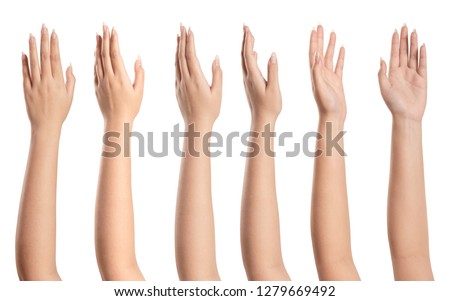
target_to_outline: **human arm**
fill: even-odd
[[[353,261],[351,247],[350,226],[346,180],[343,138],[338,141],[339,148],[334,148],[327,152],[327,141],[326,136],[336,137],[343,130],[346,116],[346,106],[342,78],[345,51],[344,47],[340,49],[335,69],[333,63],[336,35],[332,32],[325,56],[323,55],[324,41],[323,27],[319,25],[317,29],[312,31],[311,36],[309,53],[313,93],[318,107],[319,113],[318,137],[316,147],[316,155],[314,168],[311,214],[311,232],[316,266],[320,280],[359,280],[359,276]],[[327,131],[327,122],[331,130]]]
[[[31,124],[31,139],[27,165],[24,179],[19,211],[16,236],[16,262],[18,275],[21,280],[61,280],[57,270],[56,261],[56,198],[58,151],[62,125],[70,109],[73,97],[75,81],[71,65],[66,71],[66,82],[61,65],[58,38],[54,30],[50,37],[47,28],[43,24],[41,32],[40,64],[39,62],[35,37],[30,34],[29,45],[29,59],[24,53],[22,56],[23,86],[28,116]]]
[[[104,133],[115,132],[119,134],[118,138],[109,138],[119,145],[121,150],[117,156],[110,156],[106,155],[112,150],[104,144],[101,160],[95,214],[95,243],[98,266],[103,280],[144,280],[136,259],[135,250],[134,218],[131,181],[131,157],[124,154],[125,143],[131,142],[125,136],[125,125],[128,124],[131,132],[134,119],[138,113],[143,96],[144,72],[140,58],[135,63],[135,82],[131,83],[124,66],[120,52],[117,30],[113,29],[111,35],[107,26],[103,26],[103,38],[97,34],[97,40],[95,70],[95,91],[104,120]]]
[[[393,33],[389,69],[389,76],[387,73],[388,67],[382,59],[380,63],[379,79],[381,94],[392,115],[392,133],[390,174],[388,194],[388,233],[395,280],[434,280],[430,261],[426,202],[422,142],[422,119],[425,109],[427,97],[427,62],[425,45],[420,46],[420,62],[418,40],[416,31],[411,32],[410,46],[408,42],[408,28],[403,25],[400,38],[397,32]]]
[[[249,156],[246,163],[241,210],[241,248],[245,270],[249,280],[269,281],[278,280],[291,280],[285,268],[282,257],[280,235],[280,227],[275,180],[275,167],[274,156],[269,153],[273,148],[273,137],[263,137],[263,132],[267,129],[274,131],[276,121],[282,106],[281,94],[278,81],[278,62],[274,52],[271,57],[268,64],[268,80],[266,81],[258,68],[256,53],[253,49],[254,45],[254,38],[249,28],[244,26],[244,38],[242,48],[242,65],[245,89],[251,112],[251,123],[250,130],[255,133],[258,137],[250,137],[249,141],[255,144],[260,152]],[[267,149],[266,139],[269,139],[270,150]],[[252,154],[253,147],[249,146],[249,154]]]

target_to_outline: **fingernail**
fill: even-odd
[[[397,29],[395,29],[394,32],[397,33],[398,33]]]
[[[423,43],[422,46],[425,47],[425,43]]]
[[[413,32],[413,33],[417,33],[416,29],[414,27]]]
[[[115,35],[116,32],[114,27],[112,27],[111,35]]]
[[[34,38],[32,34],[30,33],[29,37],[29,41],[30,43],[33,42]]]
[[[69,67],[72,74],[73,74],[73,67],[71,62],[69,66]]]
[[[277,63],[277,59],[276,54],[275,52],[272,52],[270,59],[270,63],[272,64],[276,64]]]
[[[56,38],[56,33],[54,29],[52,31],[51,38],[54,39]]]
[[[407,27],[406,23],[403,23],[403,27]]]
[[[191,33],[191,28],[189,26],[188,31],[188,35],[192,34]]]
[[[137,57],[137,65],[139,68],[142,64],[141,56],[139,54]]]
[[[47,28],[45,24],[42,24],[41,34],[42,32],[42,34],[46,34],[48,32]]]
[[[216,55],[215,58],[214,63],[216,67],[220,67],[220,60],[218,55]]]
[[[22,60],[25,60],[25,54],[22,50]]]

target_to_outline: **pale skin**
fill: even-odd
[[[275,181],[275,170],[274,157],[265,151],[265,138],[261,137],[265,126],[269,124],[270,132],[274,131],[276,121],[282,107],[282,99],[278,79],[278,62],[274,52],[268,62],[268,80],[263,77],[257,65],[257,53],[253,50],[255,40],[248,27],[244,25],[244,35],[241,54],[244,83],[246,93],[251,112],[251,123],[250,130],[259,136],[248,139],[259,147],[259,153],[255,156],[247,158],[244,181],[241,210],[241,249],[248,280],[265,281],[288,281],[290,278],[285,268],[282,257],[280,237],[280,228]],[[273,152],[273,137],[270,137],[270,148]],[[252,152],[253,148],[249,147],[248,153]]]
[[[135,79],[133,84],[126,72],[120,51],[117,31],[113,28],[111,32],[107,26],[103,26],[103,36],[97,35],[97,43],[95,55],[95,91],[104,120],[104,132],[116,132],[120,134],[120,138],[109,138],[119,144],[122,150],[118,156],[112,157],[102,156],[98,184],[95,217],[95,245],[98,265],[102,279],[115,281],[128,280],[144,280],[136,259],[135,250],[134,219],[131,182],[131,157],[124,155],[124,124],[128,123],[131,131],[134,120],[139,111],[143,95],[144,79],[144,70],[139,57],[134,64]],[[102,151],[109,152],[113,151],[104,145]]]
[[[359,276],[352,258],[349,214],[346,181],[345,163],[344,156],[333,147],[331,155],[326,155],[326,122],[331,123],[332,129],[330,134],[334,137],[343,130],[346,116],[346,104],[342,79],[345,53],[344,47],[340,48],[336,64],[333,63],[336,40],[336,33],[331,33],[328,46],[324,55],[324,32],[323,27],[319,25],[311,34],[309,56],[313,93],[318,107],[319,115],[318,133],[324,138],[317,140],[316,150],[323,152],[315,158],[313,181],[311,216],[311,230],[314,254],[319,279],[327,281],[350,280],[360,280]],[[340,147],[344,150],[343,137],[339,142]]]
[[[28,116],[31,124],[31,137],[27,168],[25,174],[19,210],[16,237],[16,263],[19,279],[24,280],[61,280],[57,270],[56,261],[56,200],[58,149],[62,125],[67,116],[71,106],[74,92],[75,80],[71,66],[65,71],[66,81],[61,64],[58,37],[54,31],[50,34],[44,24],[41,30],[40,60],[38,54],[35,37],[30,34],[29,43],[29,57],[22,53],[23,86]]]
[[[175,239],[176,263],[180,280],[220,280],[216,262],[214,221],[212,201],[210,157],[203,152],[203,136],[212,130],[213,125],[220,111],[222,92],[222,70],[217,56],[212,65],[212,82],[210,86],[203,74],[198,60],[196,56],[194,35],[191,30],[187,31],[184,26],[180,26],[180,35],[177,39],[176,68],[176,97],[184,120],[186,133],[190,124],[195,125],[195,131],[199,133],[201,137],[184,137],[184,149],[185,155],[181,160],[176,210]],[[189,144],[193,145],[198,155],[189,152]]]
[[[430,261],[429,248],[426,200],[424,178],[424,170],[422,146],[422,118],[425,110],[427,98],[427,63],[426,48],[424,44],[419,49],[417,32],[413,31],[408,42],[408,28],[403,25],[400,36],[395,30],[392,39],[389,68],[383,60],[380,61],[379,82],[382,96],[392,115],[392,133],[390,175],[388,194],[388,212],[387,216],[388,228],[388,234],[395,280],[434,280]]]

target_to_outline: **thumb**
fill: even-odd
[[[268,63],[268,84],[269,86],[273,85],[278,86],[279,83],[278,78],[278,66],[277,57],[274,51],[271,55],[271,56]]]
[[[66,90],[68,94],[70,101],[74,100],[73,99],[75,84],[76,80],[74,75],[72,65],[70,64],[66,71]]]
[[[380,86],[381,91],[388,89],[390,84],[388,78],[386,74],[387,68],[386,64],[383,59],[380,59],[380,69],[378,73],[379,84]]]
[[[218,56],[216,56],[213,62],[212,67],[212,78],[211,91],[214,93],[219,93],[221,96],[222,90],[222,71],[220,65],[220,61]]]
[[[135,70],[135,79],[133,84],[134,90],[140,94],[141,96],[143,95],[144,81],[144,70],[142,66],[142,62],[140,56],[138,56],[137,60],[136,60],[134,68]]]

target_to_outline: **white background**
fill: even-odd
[[[174,92],[174,56],[180,21],[196,33],[197,52],[205,74],[210,79],[210,67],[216,53],[220,56],[224,77],[222,109],[214,129],[224,134],[249,130],[250,114],[242,83],[240,57],[243,22],[249,25],[255,36],[260,68],[266,73],[267,60],[273,50],[278,56],[284,108],[278,120],[277,131],[293,131],[298,143],[304,133],[315,130],[318,116],[310,85],[308,59],[309,36],[311,29],[319,23],[323,25],[327,36],[333,29],[337,34],[337,43],[346,46],[344,81],[348,111],[346,130],[347,173],[354,259],[361,277],[365,282],[386,284],[388,290],[400,289],[388,282],[393,280],[386,229],[386,202],[389,166],[391,116],[379,93],[377,74],[380,56],[389,59],[391,34],[404,23],[418,31],[419,43],[427,42],[429,83],[428,104],[424,119],[424,146],[431,256],[435,278],[441,284],[450,280],[450,246],[448,242],[450,195],[448,188],[450,159],[446,154],[450,146],[445,123],[450,110],[448,80],[450,42],[446,30],[448,11],[442,1],[379,1],[370,3],[365,1],[151,1],[13,1],[0,3],[0,130],[0,287],[18,288],[14,255],[15,227],[30,133],[22,90],[21,51],[28,52],[28,38],[30,31],[38,37],[42,22],[58,32],[64,67],[72,63],[77,82],[72,108],[64,125],[60,146],[58,185],[57,263],[61,277],[68,282],[99,281],[94,248],[94,206],[102,137],[103,122],[94,93],[93,72],[95,37],[103,22],[117,29],[125,62],[132,78],[133,62],[139,53],[142,57],[146,78],[144,99],[133,130],[144,132],[154,131],[158,150],[161,143],[161,131],[170,131],[176,123],[182,122]],[[174,252],[174,213],[180,159],[171,152],[167,158],[133,157],[133,190],[136,226],[136,246],[138,261],[146,279],[171,283],[177,280]],[[291,278],[296,281],[309,282],[317,281],[310,236],[309,218],[313,160],[302,155],[291,159],[280,155],[276,160],[277,183],[284,261]],[[242,147],[236,139],[233,158],[220,157],[212,160],[212,173],[218,267],[222,280],[241,282],[246,280],[240,253],[239,236],[240,201],[245,159],[238,156]],[[428,285],[422,287],[437,295],[436,287]]]

